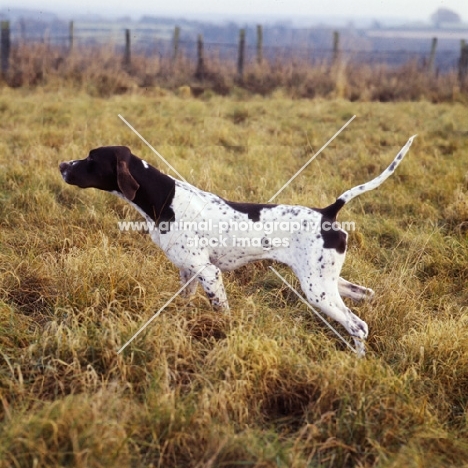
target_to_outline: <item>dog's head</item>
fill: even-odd
[[[121,192],[128,200],[134,200],[137,191],[140,186],[130,171],[130,166],[133,159],[138,159],[131,153],[130,149],[124,146],[108,146],[91,150],[87,158],[80,160],[74,160],[67,162],[62,162],[59,166],[60,171],[65,182],[83,188],[95,188],[111,192],[116,191]]]

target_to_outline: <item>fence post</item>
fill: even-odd
[[[24,19],[20,19],[19,22],[21,39],[24,43],[26,40],[26,26],[25,21]]]
[[[241,29],[239,33],[239,42],[237,71],[238,73],[238,77],[242,82],[244,70],[245,50],[245,29]]]
[[[468,46],[465,41],[466,40],[462,40],[461,43],[461,49],[459,61],[459,70],[458,70],[460,86],[462,87],[464,85],[468,71]]]
[[[263,30],[262,25],[258,24],[257,27],[257,64],[261,64],[263,60]]]
[[[74,41],[74,22],[72,21],[70,21],[69,26],[69,51],[70,53],[73,51]]]
[[[428,66],[428,70],[429,72],[433,72],[435,60],[436,51],[437,47],[437,43],[438,41],[437,37],[434,37],[432,40],[430,56],[429,57]]]
[[[175,61],[178,57],[179,52],[180,32],[180,28],[179,26],[175,26],[174,30],[173,45],[173,61]]]
[[[125,32],[125,46],[123,62],[124,66],[128,68],[131,64],[131,57],[130,36],[130,29],[126,29]]]
[[[338,60],[339,56],[339,37],[340,35],[338,31],[334,31],[333,36],[333,64],[336,64]]]
[[[197,66],[195,76],[198,79],[202,80],[204,79],[205,71],[204,54],[203,37],[200,33],[198,36],[197,43]]]
[[[9,21],[1,21],[1,71],[2,77],[5,77],[8,71],[9,67],[10,50],[11,46],[10,29],[10,25]]]

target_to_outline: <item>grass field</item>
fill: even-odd
[[[141,90],[105,99],[64,87],[53,89],[0,89],[0,192],[0,467],[9,467],[375,467],[468,467],[468,237],[468,113],[465,104],[347,102],[343,100],[292,100],[278,91],[268,98],[249,97],[234,89],[229,98],[209,95],[197,100],[183,90],[174,94],[157,90]],[[120,232],[116,221],[141,219],[131,207],[109,194],[64,184],[57,168],[59,161],[82,158],[95,146],[125,144],[138,155],[167,173],[167,167],[116,117],[120,113],[193,184],[232,200],[267,201],[354,113],[358,117],[276,200],[281,203],[326,206],[345,190],[373,178],[387,166],[410,135],[419,134],[403,164],[383,186],[352,201],[340,214],[340,219],[356,222],[342,276],[377,291],[374,301],[350,307],[370,325],[366,359],[357,360],[263,264],[253,264],[223,276],[232,310],[228,317],[212,311],[201,290],[190,306],[179,297],[119,356],[116,351],[179,289],[178,272],[145,234]],[[290,269],[279,265],[278,270],[298,287]]]

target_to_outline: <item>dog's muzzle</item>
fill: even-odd
[[[68,183],[68,170],[69,170],[71,166],[69,162],[63,162],[59,164],[59,169],[64,180],[64,181]]]

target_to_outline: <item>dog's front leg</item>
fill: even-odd
[[[212,305],[212,306],[225,312],[229,312],[229,306],[222,278],[222,274],[218,267],[212,264],[209,264],[199,273],[198,278]]]
[[[187,299],[191,299],[195,295],[198,285],[196,281],[193,281],[185,287],[181,293],[181,296]],[[181,286],[185,286],[195,273],[188,269],[180,269],[180,280]]]

